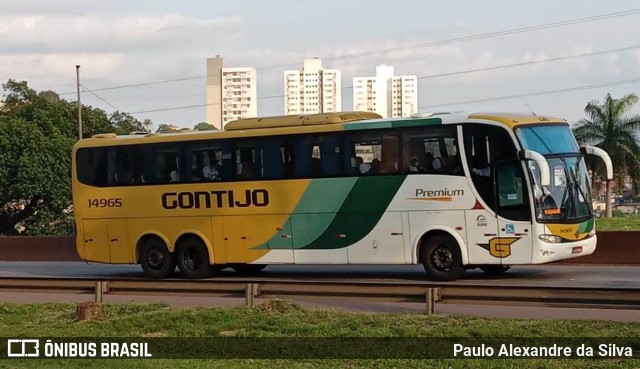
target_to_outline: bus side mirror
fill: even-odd
[[[521,160],[532,160],[537,163],[537,164],[540,169],[540,186],[550,186],[550,175],[549,166],[547,161],[545,157],[541,154],[535,151],[529,150],[520,151],[518,155]]]
[[[611,159],[607,153],[607,152],[597,147],[592,146],[588,145],[581,146],[581,152],[584,154],[589,154],[597,156],[601,158],[604,162],[606,169],[606,178],[609,180],[613,179],[613,168]]]

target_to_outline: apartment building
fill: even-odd
[[[317,58],[313,58],[304,60],[302,70],[288,70],[284,72],[284,111],[286,115],[301,114],[311,114],[329,112],[341,112],[341,71],[334,69],[323,69],[321,60]]]
[[[417,112],[418,106],[417,77],[412,75],[402,76],[394,76],[394,66],[380,65],[376,67],[376,76],[372,77],[357,77],[353,78],[353,110],[375,112],[386,118],[403,117],[407,117]]]
[[[224,67],[224,60],[219,55],[214,58],[207,58],[207,117],[206,122],[221,130],[228,122],[239,119],[257,117],[257,76],[255,68],[243,67]]]

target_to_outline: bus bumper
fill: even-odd
[[[597,236],[594,235],[593,237],[573,242],[553,243],[549,243],[538,241],[538,248],[534,250],[532,257],[532,264],[540,264],[552,262],[585,256],[593,254],[595,250],[597,241]]]

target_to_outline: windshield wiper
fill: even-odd
[[[565,178],[567,179],[567,191],[565,192],[565,196],[568,192],[570,209],[573,212],[572,217],[578,217],[578,207],[579,195],[583,198],[585,203],[587,199],[578,182],[577,175],[573,171],[569,171],[567,163],[564,158],[560,160],[564,163]],[[564,219],[566,220],[569,216],[569,211],[566,212]],[[591,216],[591,213],[587,205],[587,211]]]

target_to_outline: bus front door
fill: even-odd
[[[495,169],[498,221],[498,226],[500,242],[498,254],[499,254],[503,265],[520,264],[529,264],[532,260],[532,235],[531,210],[527,186],[522,167],[522,161],[510,161],[496,165]]]

